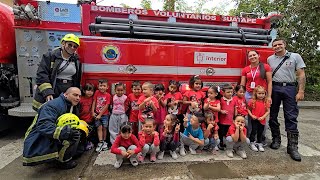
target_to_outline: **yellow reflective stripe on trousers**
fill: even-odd
[[[53,136],[54,139],[58,139],[60,135],[61,131],[63,127],[57,127],[53,135]]]
[[[37,109],[39,109],[43,104],[39,102],[34,99],[33,98],[32,106],[36,108]]]
[[[23,162],[26,163],[32,163],[39,162],[51,159],[54,159],[58,157],[59,156],[58,152],[53,152],[55,153],[52,153],[44,155],[32,157],[31,158],[23,157]]]
[[[69,149],[70,143],[70,142],[66,140],[64,140],[62,144],[63,146],[59,152],[59,161],[62,162],[69,161],[70,159],[64,161],[63,159],[65,154],[65,152],[67,149],[68,147]]]
[[[32,129],[36,123],[37,121],[38,115],[37,113],[32,123],[28,129],[25,134],[25,140],[27,138]]]
[[[52,85],[49,83],[44,83],[39,86],[38,87],[40,91],[41,92],[47,89],[52,88]]]

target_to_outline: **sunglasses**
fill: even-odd
[[[78,47],[78,45],[73,45],[70,43],[65,44],[70,48],[72,48],[77,49]]]

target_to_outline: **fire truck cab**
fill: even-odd
[[[99,6],[94,3],[76,4],[70,4],[39,1],[24,0],[15,2],[13,10],[15,18],[14,23],[16,50],[15,54],[17,58],[17,75],[19,82],[19,105],[8,109],[8,115],[24,117],[36,115],[31,106],[35,85],[36,71],[43,54],[59,46],[62,37],[68,33],[73,33],[79,36],[81,41],[78,53],[83,64],[82,84],[89,82],[97,84],[98,79],[104,78],[109,81],[109,92],[114,95],[114,83],[123,81],[126,85],[126,93],[131,93],[131,81],[138,80],[142,82],[149,81],[156,83],[162,83],[167,87],[169,80],[173,79],[185,84],[192,75],[200,75],[205,86],[227,83],[236,84],[240,82],[241,69],[247,65],[247,51],[253,49],[259,51],[262,62],[272,53],[270,43],[276,35],[270,24],[272,17],[256,18],[175,12],[104,6]]]

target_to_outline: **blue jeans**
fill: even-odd
[[[95,126],[98,127],[102,125],[103,127],[107,128],[108,127],[109,119],[109,115],[102,115],[100,119],[95,121]]]
[[[280,125],[278,121],[278,115],[280,107],[281,101],[283,102],[283,107],[285,122],[285,129],[286,131],[298,133],[297,124],[298,123],[297,119],[299,111],[295,97],[296,95],[296,87],[294,86],[283,86],[273,85],[272,94],[272,102],[270,112],[269,127],[270,125],[271,130],[275,130],[279,129]]]

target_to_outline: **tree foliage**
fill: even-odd
[[[130,6],[124,3],[119,4],[124,8],[132,8]]]
[[[240,12],[253,12],[267,14],[272,11],[280,12],[284,17],[279,21],[278,36],[283,37],[287,40],[287,50],[299,53],[303,58],[307,66],[306,71],[308,84],[315,85],[320,84],[320,53],[318,44],[320,40],[320,5],[319,0],[310,0],[306,1],[302,0],[234,0],[237,4],[237,8],[230,11],[230,14],[235,15],[239,15]]]
[[[151,0],[141,0],[141,3],[140,4],[143,9],[147,9],[148,10],[152,9],[151,4],[152,6]]]

